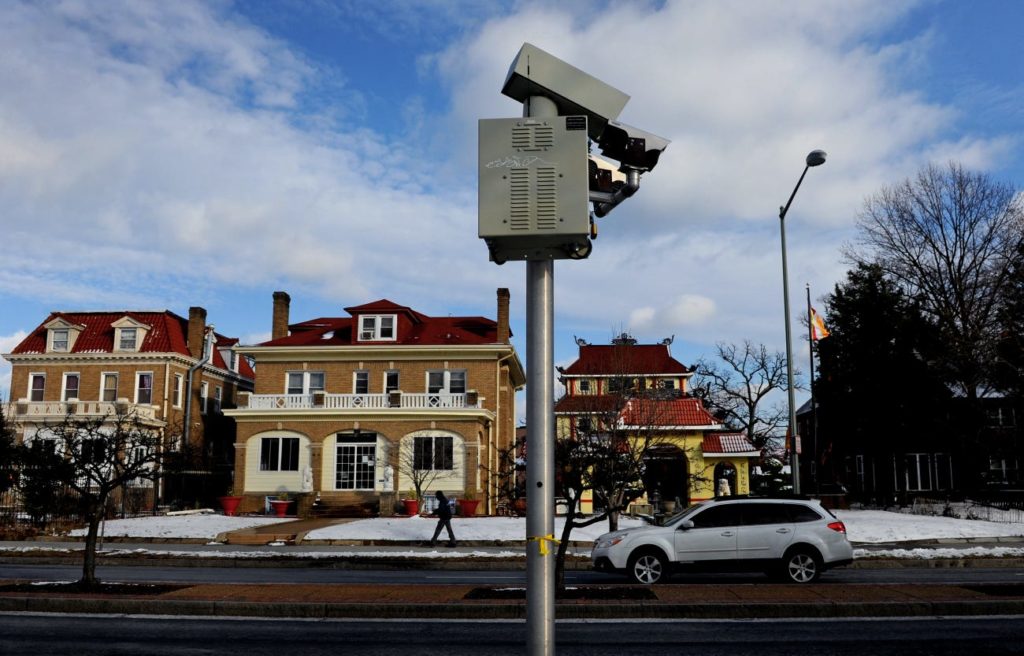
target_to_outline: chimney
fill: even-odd
[[[192,357],[197,359],[201,358],[203,354],[207,312],[203,307],[189,307],[188,335],[187,336],[188,347]]]
[[[273,296],[272,340],[288,336],[289,332],[288,328],[289,324],[290,297],[285,291],[274,291]]]
[[[510,339],[509,316],[509,304],[510,294],[508,288],[498,288],[497,293],[497,341],[500,343],[509,343]]]

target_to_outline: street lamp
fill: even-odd
[[[806,166],[785,206],[780,208],[779,216],[780,224],[784,302],[787,367],[788,415],[788,428],[787,433],[791,441],[791,466],[793,482],[793,494],[800,494],[799,456],[797,450],[796,418],[795,409],[791,327],[785,230],[785,217],[794,198],[809,168],[821,165],[826,161],[826,153],[821,150],[813,150],[806,156]]]

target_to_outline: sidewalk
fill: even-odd
[[[1024,614],[1024,586],[974,585],[867,585],[823,584],[804,586],[759,584],[721,586],[579,586],[573,591],[582,598],[556,601],[557,619],[661,618],[814,618]],[[494,589],[468,585],[381,585],[199,584],[149,596],[0,591],[0,612],[38,612],[188,615],[233,617],[369,618],[378,619],[449,618],[458,619],[524,619],[526,603],[521,599],[472,597],[496,593]],[[648,599],[604,599],[609,591],[618,597],[626,590],[636,590]]]

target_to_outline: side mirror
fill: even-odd
[[[680,522],[678,526],[678,530],[688,530],[693,528],[694,524],[692,520],[686,519]]]

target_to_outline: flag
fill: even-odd
[[[826,327],[824,322],[820,315],[811,307],[811,334],[812,340],[817,341],[827,337],[831,334]]]

